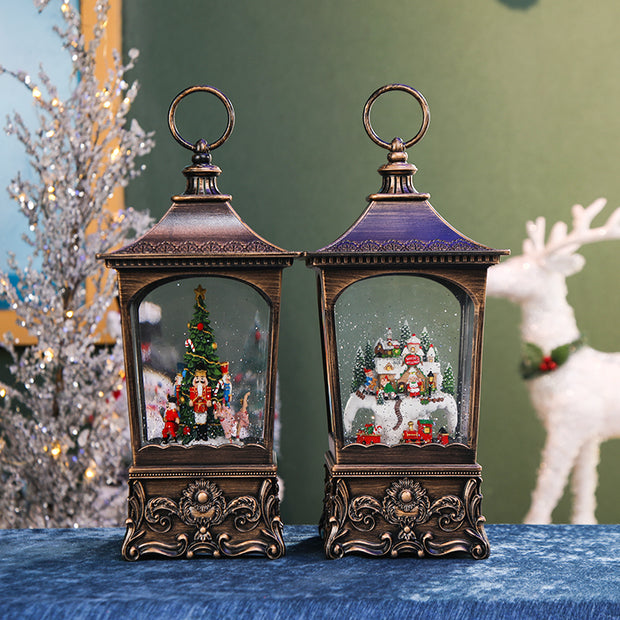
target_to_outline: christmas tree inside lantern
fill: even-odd
[[[209,313],[205,306],[205,289],[200,285],[195,290],[195,298],[194,313],[191,321],[188,325],[188,338],[184,341],[185,349],[182,374],[178,379],[177,399],[180,411],[180,432],[185,442],[191,440],[204,440],[215,439],[224,435],[221,420],[230,403],[230,383],[228,369],[228,363],[220,364],[216,343],[209,319]]]
[[[145,440],[151,444],[208,445],[263,443],[263,426],[267,353],[264,342],[270,334],[259,326],[269,322],[269,307],[253,289],[230,280],[219,278],[198,280],[191,279],[165,285],[152,292],[139,307],[142,315],[142,308],[158,308],[156,324],[141,320],[140,346],[143,369],[145,401],[144,422]],[[229,299],[236,299],[235,310],[229,310]],[[179,301],[189,310],[186,314],[179,311]],[[191,300],[194,311],[187,322]],[[165,340],[161,336],[162,332],[169,335]]]

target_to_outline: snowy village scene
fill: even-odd
[[[262,443],[268,342],[269,309],[263,299],[247,285],[222,278],[178,281],[159,287],[142,302],[139,310],[140,344],[144,383],[143,438],[148,444],[189,446],[199,444],[212,445]]]
[[[453,369],[449,363],[442,368],[437,349],[431,340],[427,329],[423,328],[418,337],[415,333],[407,334],[409,324],[404,322],[402,339],[395,338],[391,328],[387,328],[385,336],[377,340],[373,347],[370,342],[357,349],[351,388],[344,409],[343,419],[346,439],[351,443],[395,445],[401,443],[413,443],[419,445],[435,442],[445,445],[453,441],[458,418],[458,412],[455,396],[455,378]]]
[[[461,311],[459,303],[449,291],[429,279],[389,276],[360,282],[348,297],[342,296],[338,303],[337,339],[342,417],[345,443],[396,445],[407,444],[423,445],[433,443],[444,445],[466,441],[460,427],[467,427],[459,417],[464,395],[458,395],[458,370]],[[384,300],[379,312],[368,314],[368,308],[377,305],[377,299]],[[411,308],[409,313],[403,314],[403,308]]]

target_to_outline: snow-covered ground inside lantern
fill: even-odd
[[[458,411],[456,402],[453,396],[437,390],[429,400],[404,396],[393,400],[387,400],[382,404],[377,404],[377,398],[372,394],[360,396],[356,392],[350,395],[345,407],[343,418],[345,435],[355,434],[362,423],[359,419],[355,428],[354,425],[358,412],[363,409],[372,411],[374,418],[373,423],[381,428],[380,432],[382,443],[389,445],[396,445],[403,439],[403,431],[409,429],[409,422],[415,422],[420,419],[430,419],[435,423],[435,434],[441,425],[445,427],[450,436],[454,435],[458,419]]]

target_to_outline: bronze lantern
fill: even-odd
[[[384,181],[379,192],[368,197],[369,205],[356,222],[334,242],[306,256],[307,264],[317,270],[328,411],[329,448],[326,454],[326,487],[320,527],[326,555],[335,559],[352,552],[392,557],[410,553],[421,557],[463,552],[480,559],[490,554],[481,511],[481,467],[476,461],[484,304],[487,269],[505,253],[474,242],[450,226],[431,206],[428,194],[418,192],[412,183],[416,167],[407,162],[406,149],[424,137],[430,118],[427,102],[419,92],[407,85],[393,84],[378,89],[367,101],[363,114],[364,126],[371,140],[388,151],[388,163],[378,169]],[[422,106],[423,120],[419,133],[407,143],[396,137],[390,144],[377,136],[370,123],[370,109],[379,96],[395,89],[411,94]]]
[[[149,554],[189,558],[199,555],[226,557],[252,553],[277,558],[284,554],[274,450],[274,401],[282,271],[297,256],[266,241],[246,225],[231,207],[231,196],[220,193],[216,182],[221,170],[211,162],[211,152],[228,138],[234,126],[234,110],[228,98],[212,86],[195,86],[180,93],[169,106],[169,127],[176,141],[193,152],[192,163],[182,171],[186,178],[186,192],[173,198],[171,207],[157,225],[132,244],[103,256],[106,266],[117,269],[133,459],[129,472],[129,515],[122,551],[124,559],[135,560]],[[201,91],[215,95],[226,105],[229,123],[222,137],[210,144],[203,139],[192,145],[181,137],[175,125],[175,112],[182,98]]]

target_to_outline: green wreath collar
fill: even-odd
[[[543,375],[553,371],[565,363],[571,355],[585,344],[583,337],[579,337],[577,340],[560,346],[553,349],[549,355],[545,355],[542,349],[535,344],[527,342],[523,344],[522,351],[522,356],[520,368],[523,379],[532,379]]]

